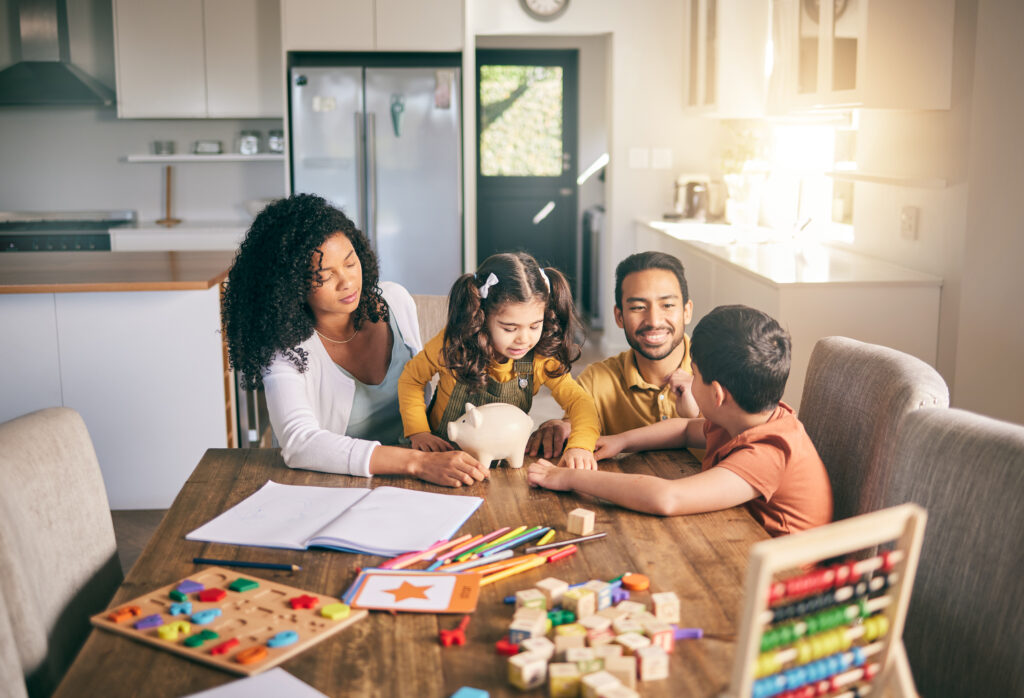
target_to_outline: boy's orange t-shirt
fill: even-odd
[[[829,523],[832,519],[833,505],[831,488],[826,469],[807,433],[791,407],[780,402],[767,423],[748,429],[734,438],[723,428],[706,420],[704,428],[707,444],[702,470],[723,466],[742,478],[762,495],[746,503],[746,507],[771,536],[783,535]]]

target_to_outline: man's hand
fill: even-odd
[[[553,419],[545,422],[532,434],[527,444],[527,452],[530,456],[546,458],[555,458],[561,456],[563,450],[571,431],[571,424],[564,420]]]
[[[559,463],[559,466],[571,469],[576,469],[597,470],[598,466],[594,454],[585,449],[579,448],[571,448],[566,449]]]
[[[670,375],[668,382],[669,389],[674,394],[677,416],[688,418],[696,418],[699,414],[699,409],[693,396],[692,389],[693,375],[680,367]]]
[[[572,474],[570,470],[556,467],[548,461],[540,459],[528,466],[527,474],[528,482],[531,486],[561,491],[571,490],[570,481]]]
[[[437,453],[455,450],[453,446],[447,441],[429,432],[420,432],[410,436],[411,447],[416,450],[428,452],[437,452]]]
[[[614,435],[608,435],[599,437],[596,443],[596,448],[594,454],[595,460],[601,460],[611,458],[623,452],[626,445],[624,437],[619,433]]]
[[[481,481],[488,477],[488,469],[464,451],[455,451],[450,448],[448,452],[435,452],[427,453],[414,462],[411,470],[412,474],[421,479],[439,485],[451,487],[459,487],[463,485],[471,485]]]

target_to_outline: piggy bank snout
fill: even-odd
[[[449,440],[454,441],[458,439],[458,434],[459,432],[457,423],[453,422],[449,422],[447,426],[447,432]]]

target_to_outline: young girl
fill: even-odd
[[[597,469],[593,451],[599,432],[599,420],[591,397],[570,377],[570,366],[581,354],[572,337],[577,319],[566,278],[554,268],[541,269],[534,258],[525,253],[502,253],[487,258],[475,274],[465,274],[455,282],[449,295],[447,326],[407,364],[398,384],[400,409],[405,433],[415,449],[434,452],[454,450],[446,439],[448,423],[461,417],[467,404],[510,403],[529,413],[533,396],[545,384],[568,415],[572,429],[559,465],[575,468]],[[436,374],[440,376],[434,400],[429,408],[424,403],[424,388]]]

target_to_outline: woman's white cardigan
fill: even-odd
[[[299,345],[308,355],[308,369],[302,374],[281,352],[274,357],[263,380],[271,424],[282,449],[283,458],[289,467],[369,477],[371,452],[381,443],[346,436],[355,390],[355,382],[332,361],[316,333]],[[394,316],[406,344],[414,355],[423,348],[414,301],[406,289],[394,282],[381,282],[382,294]],[[399,406],[396,394],[395,409]]]

